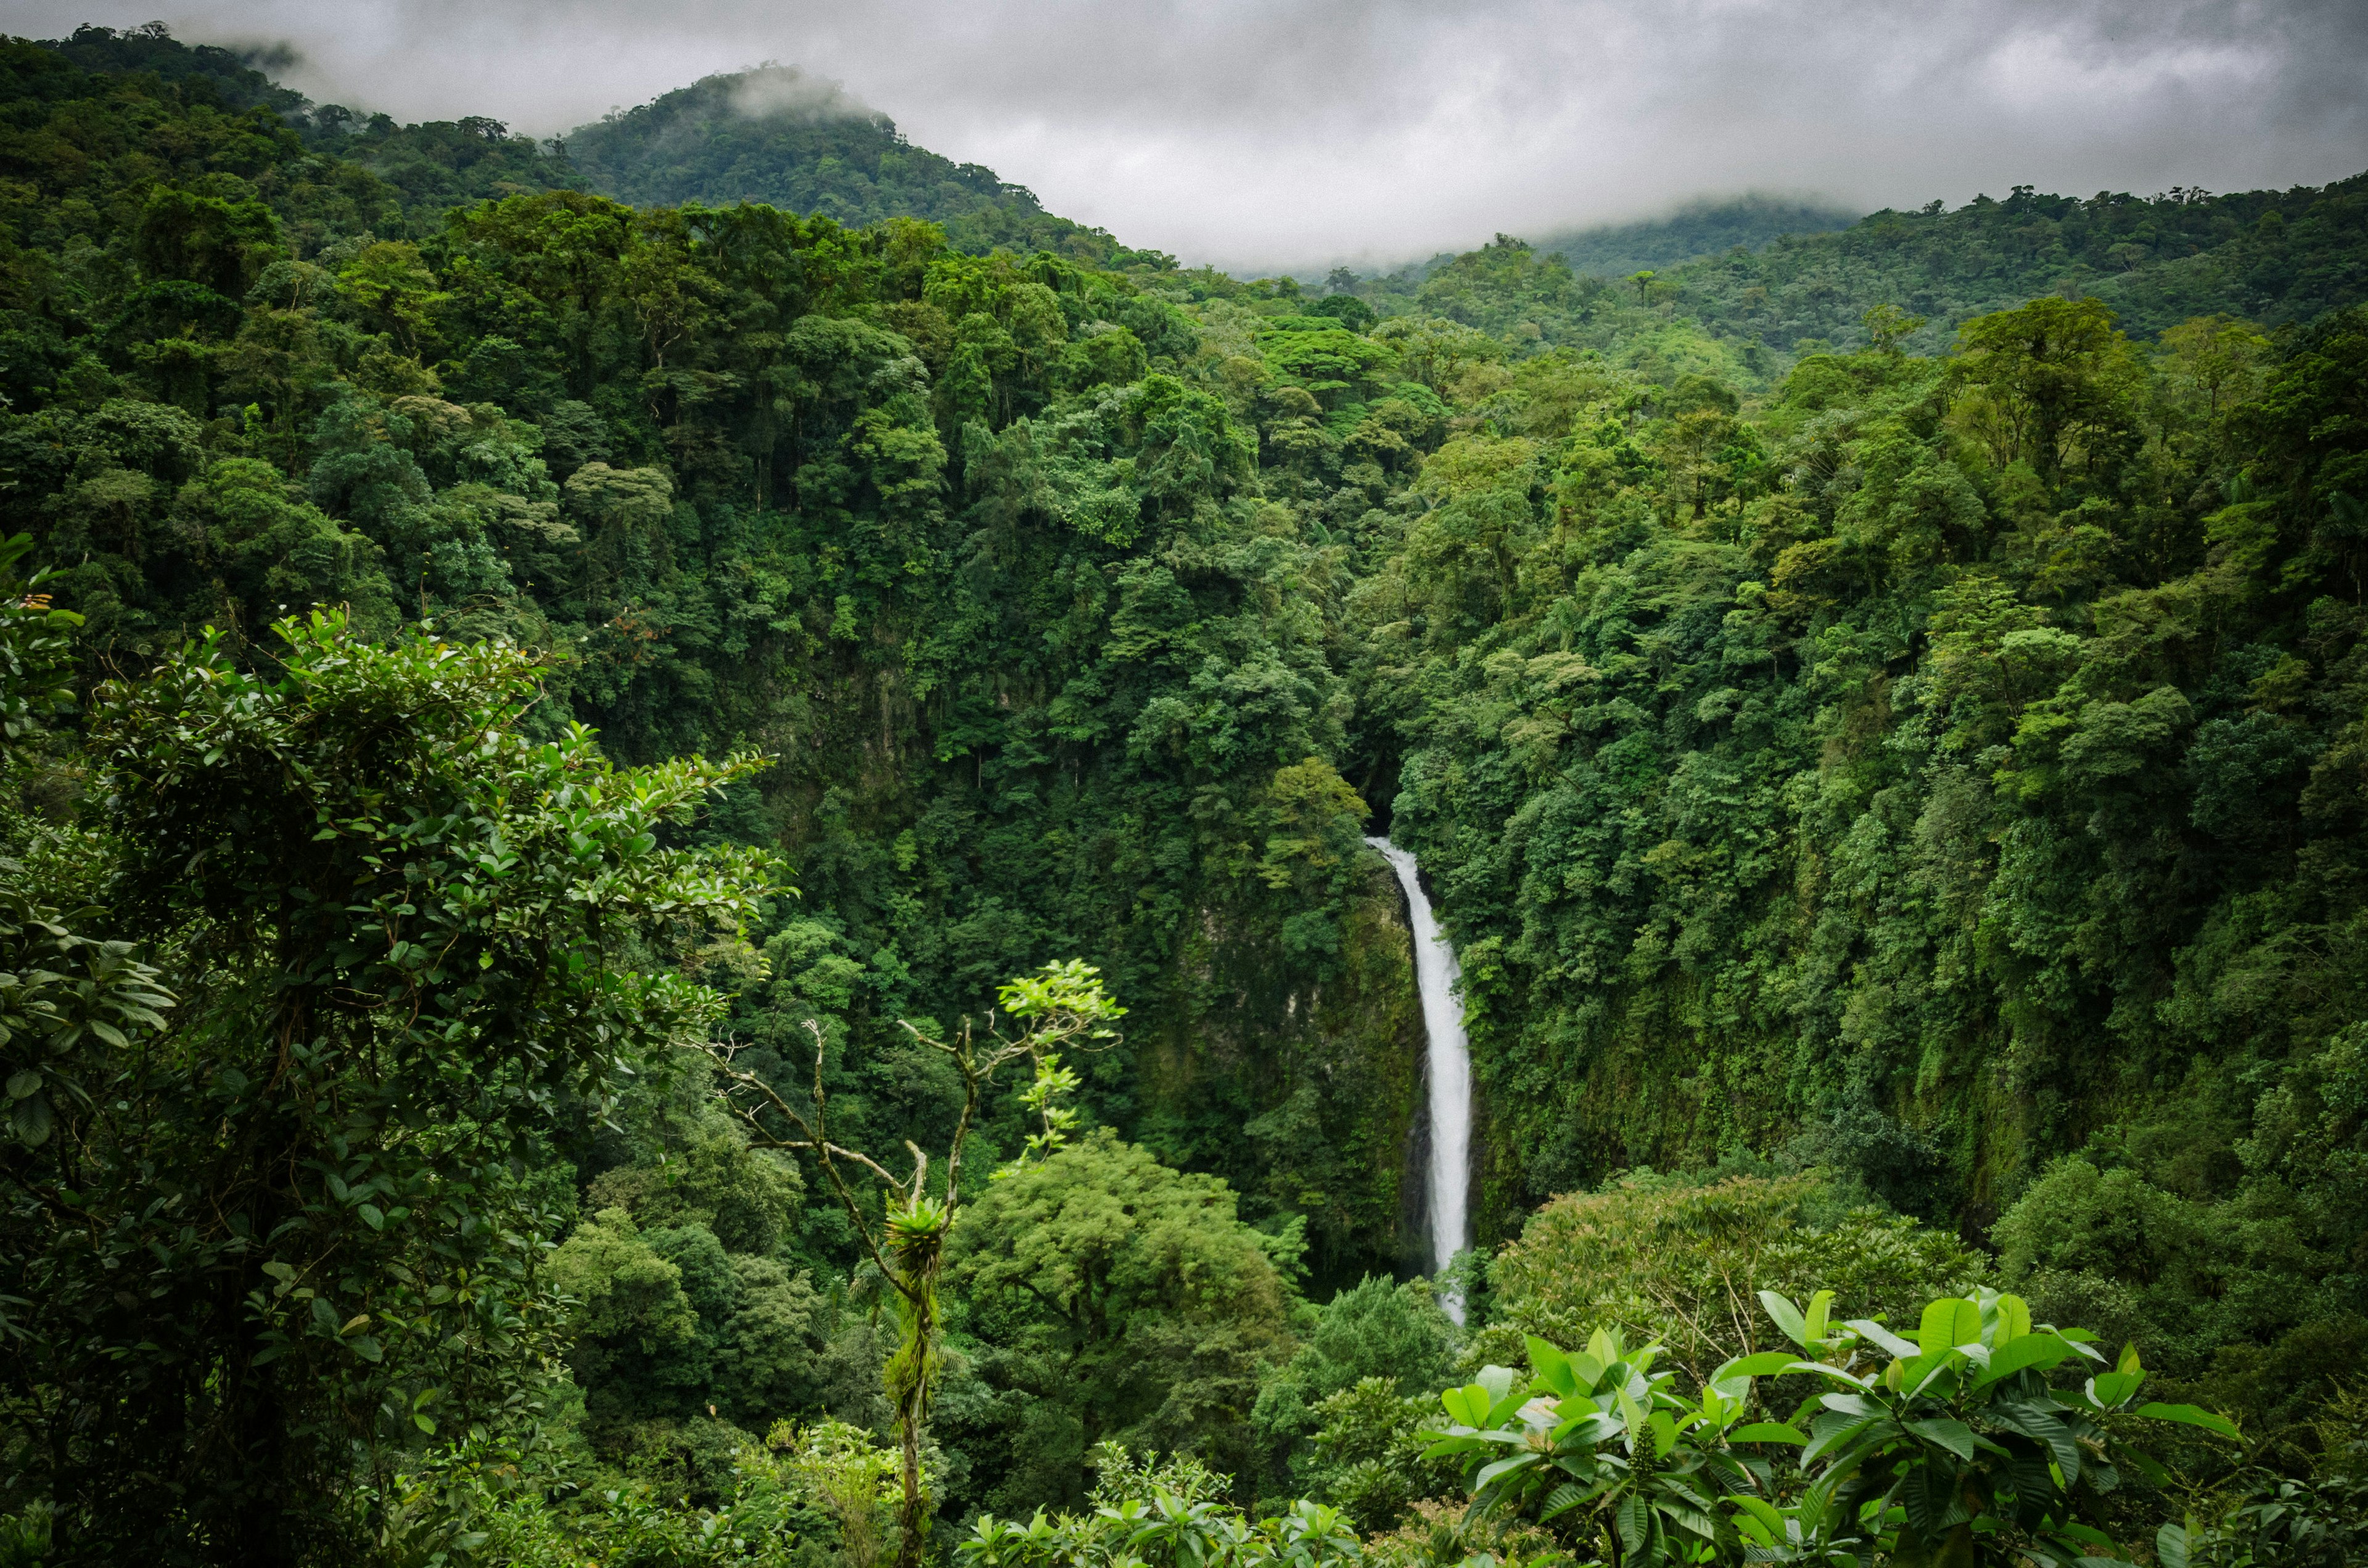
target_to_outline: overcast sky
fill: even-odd
[[[838,81],[850,97],[888,112],[913,141],[1032,187],[1049,209],[1183,258],[1255,271],[1334,261],[1395,262],[1486,240],[1663,212],[1688,199],[1752,190],[1827,197],[1863,210],[2004,193],[2015,183],[2077,193],[2317,184],[2368,169],[2368,0],[1476,0],[1423,5],[1374,0],[0,0],[0,27],[54,37],[85,21],[127,26],[159,17],[188,40],[290,44],[301,62],[282,76],[314,97],[421,120],[483,113],[546,135],[717,72],[775,60]]]

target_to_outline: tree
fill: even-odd
[[[2160,358],[2176,388],[2189,399],[2201,403],[2201,415],[2207,424],[2217,421],[2229,408],[2248,399],[2257,390],[2270,345],[2267,339],[2247,323],[2224,315],[2194,318],[2164,330],[2159,338]]]
[[[1879,352],[1895,357],[1900,354],[1899,345],[1925,325],[1926,318],[1911,314],[1894,304],[1886,302],[1874,306],[1866,312],[1861,319],[1871,347]]]
[[[1983,395],[2001,423],[1997,447],[2002,464],[2018,457],[2029,461],[2044,480],[2055,480],[2073,449],[2109,442],[2127,416],[2126,399],[2137,366],[2110,307],[2096,299],[2067,300],[2051,297],[2033,300],[2022,307],[1973,319],[1961,325],[1954,373],[1960,384]],[[2100,452],[2087,453],[2093,468]]]
[[[1277,1261],[1295,1251],[1295,1236],[1268,1237],[1236,1219],[1234,1195],[1214,1176],[1178,1173],[1104,1130],[990,1186],[952,1238],[949,1279],[962,1290],[964,1325],[989,1350],[989,1381],[1026,1393],[1040,1414],[1025,1437],[1036,1474],[1026,1483],[1041,1500],[1075,1499],[1084,1454],[1107,1437],[1134,1447],[1187,1452],[1238,1476],[1249,1459],[1246,1426],[1263,1375],[1290,1352],[1291,1289]]]
[[[1600,1324],[1662,1347],[1661,1355],[1699,1381],[1729,1354],[1756,1350],[1766,1335],[1754,1301],[1761,1290],[1805,1292],[1823,1280],[1845,1291],[1870,1313],[1908,1311],[1936,1292],[1970,1290],[1984,1279],[1985,1260],[1953,1237],[1875,1210],[1842,1208],[1827,1182],[1813,1175],[1775,1178],[1738,1176],[1704,1184],[1675,1178],[1629,1178],[1597,1193],[1559,1197],[1531,1216],[1521,1234],[1490,1260],[1495,1322],[1474,1337],[1481,1355],[1516,1357],[1525,1335],[1569,1344]]]
[[[1349,1427],[1347,1410],[1338,1420],[1326,1415],[1326,1403],[1370,1380],[1384,1380],[1379,1396],[1363,1401],[1355,1414],[1395,1415],[1399,1401],[1429,1394],[1446,1382],[1457,1340],[1454,1330],[1429,1281],[1397,1283],[1370,1276],[1326,1303],[1288,1363],[1261,1386],[1250,1420],[1269,1449],[1259,1483],[1262,1492],[1288,1483],[1307,1495],[1338,1495],[1330,1483],[1342,1454],[1308,1451],[1306,1441],[1328,1427]],[[1368,1457],[1360,1452],[1346,1459],[1351,1465]],[[1361,1526],[1373,1521],[1352,1508]]]
[[[1328,1568],[1362,1560],[1355,1532],[1339,1511],[1305,1500],[1294,1504],[1288,1512],[1254,1520],[1220,1502],[1190,1499],[1156,1489],[1100,1505],[1091,1515],[1038,1516],[1027,1525],[985,1515],[974,1524],[972,1534],[957,1550],[962,1568],[1125,1568],[1139,1562],[1156,1568],[1191,1568],[1221,1561],[1246,1568]]]
[[[541,666],[517,649],[442,644],[423,630],[380,647],[359,642],[336,611],[278,625],[284,650],[270,674],[237,668],[217,635],[174,653],[149,676],[109,682],[93,697],[92,751],[108,777],[102,833],[15,825],[20,858],[6,869],[20,936],[51,955],[17,964],[20,980],[78,970],[67,1006],[19,1011],[5,1044],[19,1136],[0,1156],[10,1194],[0,1214],[0,1288],[15,1303],[4,1373],[8,1412],[75,1551],[155,1546],[188,1561],[277,1563],[331,1550],[356,1461],[381,1473],[425,1434],[513,1411],[540,1386],[558,1324],[539,1244],[551,1227],[538,1176],[569,1123],[608,1106],[635,1056],[708,1026],[722,998],[673,974],[636,969],[632,958],[736,927],[768,888],[770,859],[746,849],[662,849],[658,837],[755,760],[615,769],[580,727],[549,743],[518,733]],[[92,885],[106,905],[64,916],[34,908],[44,881]]]
[[[825,1075],[825,1032],[817,1022],[807,1022],[815,1048],[810,1111],[796,1107],[759,1074],[732,1065],[736,1048],[728,1043],[708,1045],[722,1080],[720,1092],[747,1122],[752,1146],[798,1151],[811,1155],[850,1220],[871,1261],[894,1291],[901,1334],[884,1374],[899,1437],[902,1494],[898,1568],[917,1568],[924,1556],[928,1513],[921,1466],[921,1436],[941,1366],[939,1286],[947,1244],[966,1197],[961,1186],[962,1161],[984,1090],[1002,1067],[1024,1057],[1035,1069],[1022,1100],[1039,1122],[1019,1159],[998,1175],[1020,1173],[1065,1146],[1076,1113],[1060,1103],[1078,1081],[1059,1061],[1058,1047],[1113,1043],[1120,1037],[1109,1026],[1126,1012],[1106,994],[1096,969],[1075,960],[1053,963],[997,988],[1002,1013],[1027,1025],[1016,1039],[1000,1035],[990,1011],[983,1044],[966,1018],[950,1040],[938,1037],[907,1021],[903,1026],[913,1040],[952,1060],[962,1082],[962,1105],[934,1193],[928,1179],[929,1156],[908,1140],[911,1171],[900,1178],[874,1157],[832,1142]],[[850,1169],[871,1176],[882,1189],[883,1210],[876,1217],[849,1182]]]

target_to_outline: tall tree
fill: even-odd
[[[444,645],[424,631],[370,645],[333,611],[279,624],[282,654],[268,674],[237,668],[217,635],[95,694],[91,749],[108,776],[102,826],[79,834],[15,818],[16,858],[5,866],[21,949],[6,1062],[20,1109],[0,1222],[0,1288],[17,1303],[5,1364],[6,1397],[73,1552],[141,1550],[174,1562],[300,1562],[335,1551],[355,1470],[383,1470],[423,1435],[496,1416],[539,1384],[554,1343],[554,1303],[540,1261],[554,1138],[609,1105],[636,1056],[706,1028],[723,1005],[715,993],[637,963],[717,926],[734,931],[768,890],[769,858],[745,850],[661,848],[658,839],[754,760],[615,769],[580,727],[545,743],[520,733],[539,663],[507,647]],[[71,916],[37,906],[58,881],[97,901]]]

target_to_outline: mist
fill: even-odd
[[[1864,210],[2005,194],[2014,184],[2078,193],[2318,184],[2368,168],[2368,6],[2321,0],[2285,5],[2146,0],[1947,0],[1909,7],[1867,0],[1679,0],[1651,8],[1600,0],[1472,0],[1468,3],[1008,0],[681,0],[662,8],[612,0],[534,5],[517,0],[191,0],[161,14],[182,39],[279,50],[274,74],[314,97],[415,120],[484,114],[541,135],[559,132],[713,73],[780,62],[749,89],[751,111],[886,112],[914,142],[1031,187],[1050,210],[1107,228],[1127,243],[1247,272],[1393,263],[1486,240],[1659,214],[1689,199],[1748,190],[1820,198]],[[155,1],[11,0],[8,30],[57,37],[84,20],[127,27],[156,17]]]

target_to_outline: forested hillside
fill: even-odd
[[[1882,211],[1837,232],[1770,233],[1739,212],[1725,252],[1668,267],[1617,271],[1630,259],[1508,240],[1440,266],[1360,281],[1344,273],[1337,278],[1383,310],[1446,314],[1504,336],[1613,350],[1658,319],[1684,319],[1743,349],[1743,364],[1754,372],[1817,348],[1877,346],[1863,321],[1866,310],[1886,305],[1918,318],[1904,335],[1881,339],[1922,353],[1945,351],[1962,322],[2045,294],[2104,300],[2126,331],[2144,337],[2203,315],[2232,312],[2264,327],[2305,323],[2359,298],[2368,286],[2368,187],[2358,177],[2326,187],[2217,196],[2186,187],[2147,199],[2106,191],[2086,199],[2014,189],[2004,201],[1983,197],[1952,211],[1937,201],[1916,212]]]
[[[1860,214],[1823,202],[1753,197],[1728,201],[1692,204],[1668,218],[1539,235],[1536,249],[1563,256],[1576,273],[1615,280],[1627,278],[1639,270],[1661,268],[1741,248],[1754,251],[1780,238],[1819,233],[1850,228]]]
[[[190,100],[232,110],[268,108],[312,150],[370,171],[404,208],[403,232],[416,239],[437,233],[448,210],[466,202],[556,189],[590,189],[635,205],[765,203],[859,227],[902,216],[937,222],[952,247],[982,255],[993,249],[1045,250],[1101,266],[1160,261],[1153,252],[1135,258],[1108,234],[1042,211],[1032,194],[976,165],[959,165],[905,141],[889,119],[785,67],[715,76],[546,142],[514,132],[500,119],[484,116],[408,125],[334,104],[317,104],[275,82],[248,60],[217,46],[183,46],[157,23],[131,30],[88,27],[48,47],[85,71],[114,75],[154,75]],[[377,228],[392,236],[399,229],[381,215]]]
[[[479,122],[474,164],[421,128],[334,126],[228,57],[88,28],[65,47],[0,41],[0,975],[10,1141],[0,1153],[0,1550],[24,1561],[771,1563],[1018,1568],[1502,1562],[2027,1561],[2348,1551],[2362,1415],[2368,683],[2368,183],[2268,197],[1975,202],[1607,283],[1505,236],[1417,279],[1247,282],[1120,248],[860,118],[749,112],[717,77],[550,149]],[[1399,893],[1366,832],[1417,851],[1462,960],[1480,1103],[1476,1243],[1444,1289],[1417,1277],[1420,1021]]]
[[[938,222],[953,248],[979,252],[999,247],[1019,252],[1043,251],[1098,265],[1124,267],[1135,259],[1106,233],[1044,212],[1031,193],[977,165],[955,163],[907,142],[886,116],[848,100],[831,84],[810,80],[793,68],[775,66],[709,78],[568,134],[567,155],[592,188],[637,206],[767,204],[859,226],[901,216]]]

